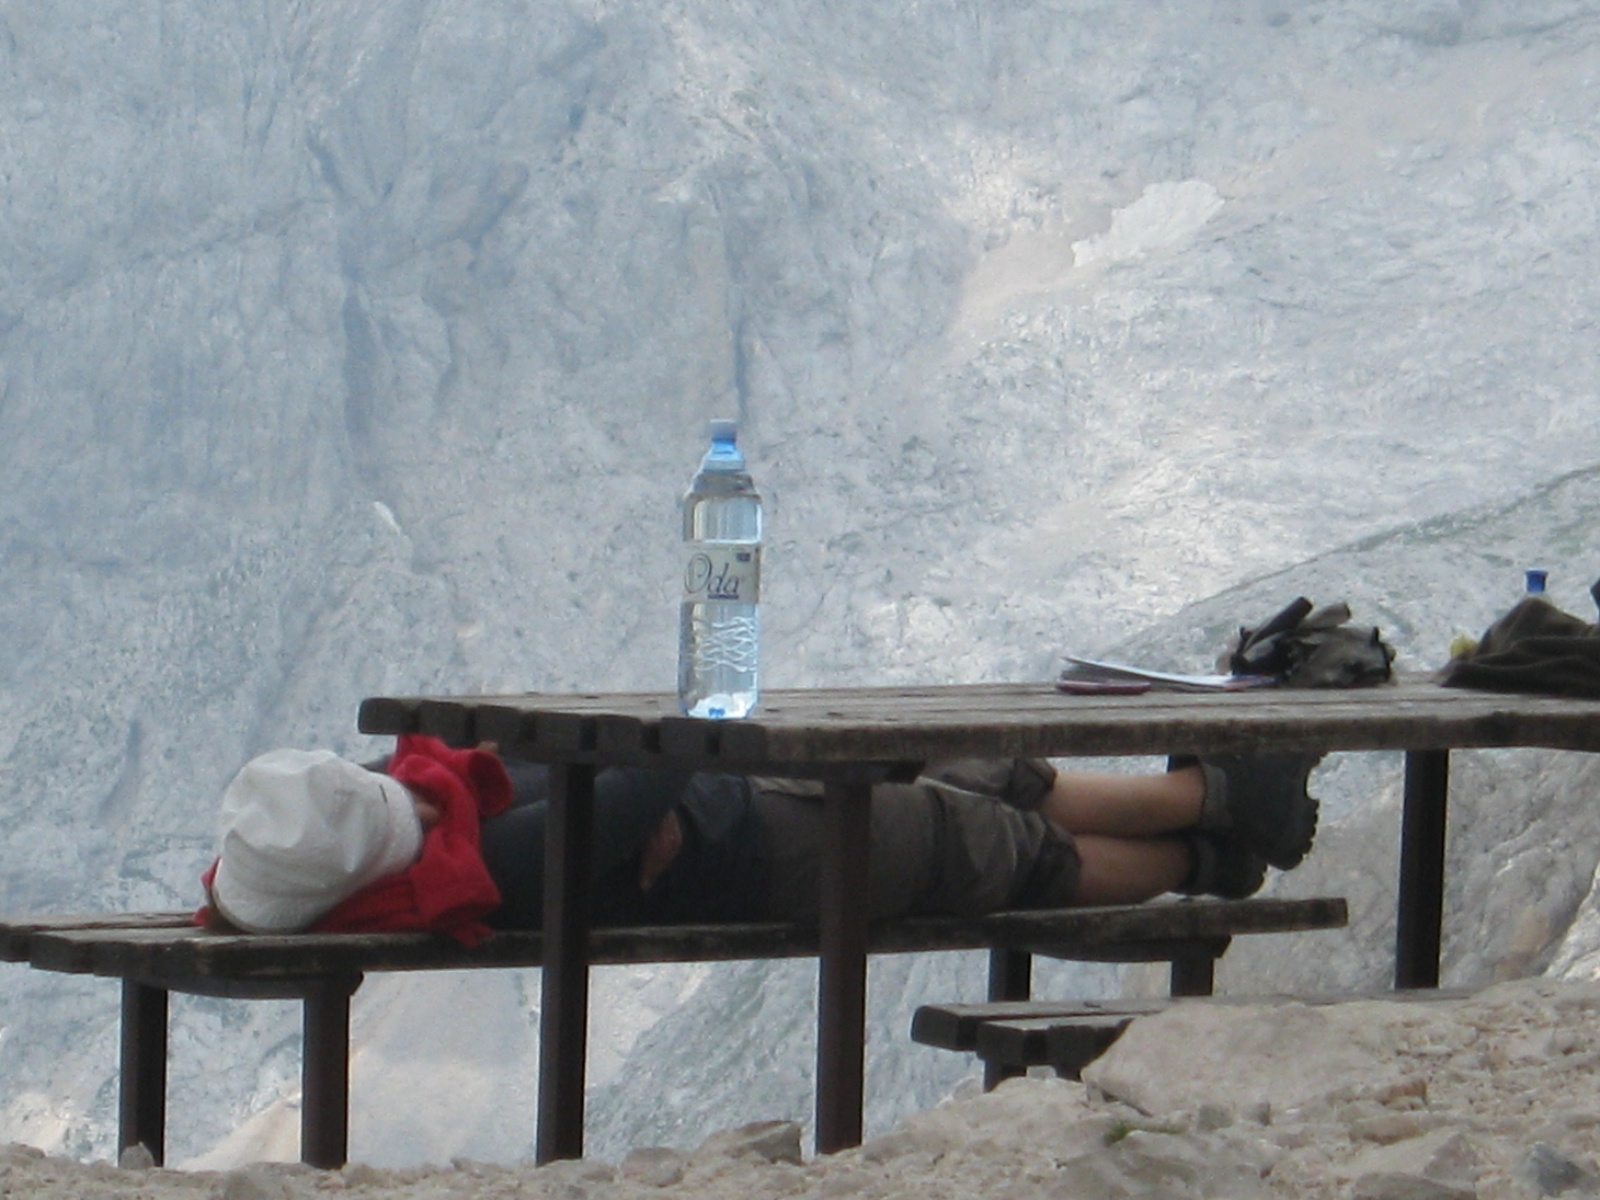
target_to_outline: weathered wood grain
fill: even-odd
[[[1069,696],[1044,683],[915,688],[818,689],[767,693],[754,716],[738,721],[707,721],[682,717],[670,696],[618,695],[375,698],[364,701],[358,721],[364,733],[430,732],[456,744],[494,732],[506,748],[538,757],[743,770],[784,762],[800,770],[832,763],[913,762],[962,757],[1153,755],[1186,752],[1233,752],[1270,748],[1321,751],[1529,746],[1600,751],[1600,701],[1444,689],[1426,677],[1373,688],[1342,690],[1259,689],[1234,693],[1148,693],[1138,696]]]
[[[1068,946],[1080,950],[1139,941],[1196,941],[1246,934],[1343,927],[1349,918],[1344,898],[1325,897],[1298,899],[1261,898],[1245,901],[1153,903],[1118,907],[1017,911],[993,914],[984,921],[994,946],[1047,954],[1053,953],[1050,947]]]
[[[470,948],[440,933],[254,935],[217,933],[192,926],[186,914],[113,914],[102,917],[24,918],[0,922],[0,945],[13,944],[18,960],[46,970],[136,979],[180,990],[220,994],[216,982],[289,980],[383,971],[541,966],[543,939],[539,932],[501,931]],[[915,917],[880,923],[869,930],[869,950],[879,954],[982,948],[1014,944],[1059,957],[1098,961],[1166,961],[1183,952],[1216,953],[1231,934],[1336,927],[1346,920],[1343,900],[1315,898],[1304,900],[1185,901],[1144,905],[1008,913],[977,917]],[[721,961],[812,956],[819,952],[818,931],[813,927],[776,923],[599,928],[590,932],[593,963]]]
[[[1115,1000],[1050,1000],[922,1005],[913,1014],[912,1039],[922,1044],[958,1051],[976,1050],[978,1032],[984,1025],[995,1022],[1032,1022],[1047,1026],[1051,1022],[1090,1017],[1142,1015],[1162,1011],[1172,1003],[1171,999],[1154,997],[1145,999]]]
[[[1130,1014],[1083,1014],[1068,1020],[1043,1021],[1021,1020],[987,1022],[978,1029],[976,1052],[983,1061],[1009,1067],[1046,1065],[1071,1078],[1079,1078],[1082,1068],[1109,1049],[1135,1018]]]
[[[911,1034],[914,1041],[939,1048],[976,1053],[981,1059],[1008,1067],[1050,1066],[1075,1077],[1080,1068],[1105,1051],[1136,1018],[1166,1011],[1176,1004],[1231,1005],[1296,1003],[1317,1006],[1372,1000],[1424,1003],[1467,999],[1471,990],[1427,988],[1376,992],[1338,992],[1295,996],[1250,994],[1206,997],[1052,1001],[1048,1000],[919,1006],[913,1017]]]
[[[97,930],[120,929],[134,930],[151,928],[166,929],[193,927],[193,912],[144,912],[119,914],[72,914],[13,919],[0,923],[0,962],[26,962],[29,957],[32,936],[40,932],[64,932],[75,929]]]

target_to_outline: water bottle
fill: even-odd
[[[684,572],[680,622],[678,693],[682,709],[688,716],[718,719],[744,717],[756,707],[759,689],[759,576],[763,517],[761,499],[755,489],[736,441],[737,425],[732,420],[713,420],[709,426],[710,445],[683,501]]]

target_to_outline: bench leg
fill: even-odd
[[[118,1152],[143,1144],[158,1167],[164,1163],[164,1145],[169,993],[164,989],[124,979],[122,986]]]
[[[1214,973],[1216,956],[1208,952],[1177,957],[1171,961],[1170,974],[1170,995],[1174,997],[1193,996],[1211,996],[1214,990]]]
[[[1032,956],[1028,952],[993,947],[989,953],[988,1002],[1025,1001],[1031,999],[1032,973]],[[1016,1065],[1004,1065],[992,1060],[984,1060],[984,1090],[991,1090],[1004,1080],[1026,1074],[1026,1068]]]
[[[1433,988],[1439,985],[1449,767],[1449,750],[1409,751],[1406,758],[1397,921],[1395,988]]]
[[[303,999],[303,1040],[301,1148],[302,1161],[317,1168],[332,1169],[346,1164],[348,1153],[349,1026],[350,998],[362,980],[360,975],[339,977],[316,981]]]
[[[821,878],[816,1146],[819,1153],[832,1153],[861,1144],[864,1083],[867,911],[871,801],[871,784],[829,780],[824,787],[824,837]]]
[[[588,882],[592,852],[592,819],[595,767],[581,763],[552,766],[546,836],[539,1091],[536,1162],[583,1157],[588,988],[589,909]]]

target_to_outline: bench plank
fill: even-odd
[[[176,990],[200,990],[201,982],[286,980],[377,971],[540,967],[544,939],[538,931],[502,931],[471,947],[439,933],[308,933],[272,935],[216,933],[193,926],[187,913],[26,918],[0,922],[0,946],[12,961],[26,961],[41,969],[163,982]],[[1085,961],[1170,961],[1183,955],[1219,955],[1232,933],[1278,932],[1343,926],[1348,916],[1343,899],[1317,898],[1306,900],[1185,901],[1129,906],[1028,911],[976,917],[916,917],[881,923],[870,928],[868,949],[875,954],[999,947]],[[597,964],[715,961],[817,956],[819,945],[817,928],[781,923],[599,928],[591,931],[591,960]]]
[[[0,923],[0,962],[25,962],[29,960],[34,934],[74,931],[160,929],[193,927],[193,912],[142,912],[121,914],[73,914],[9,919]]]
[[[995,946],[1061,958],[1054,947],[1068,947],[1074,952],[1131,942],[1160,940],[1175,941],[1222,938],[1235,935],[1343,927],[1348,921],[1348,905],[1343,898],[1323,897],[1303,899],[1258,898],[1242,901],[1184,901],[1112,907],[1007,912],[992,915],[984,920]]]
[[[1104,1000],[1024,1001],[923,1005],[914,1012],[910,1036],[919,1044],[975,1054],[987,1065],[1012,1069],[1047,1065],[1074,1079],[1086,1064],[1106,1051],[1135,1019],[1170,1010],[1175,1004],[1300,1004],[1318,1006],[1374,1000],[1422,1003],[1466,999],[1474,993],[1468,989],[1419,988],[1377,992],[1326,993],[1306,995],[1258,994],[1193,997],[1143,997]]]
[[[978,1030],[976,1052],[985,1062],[1007,1067],[1050,1066],[1066,1077],[1079,1079],[1082,1068],[1109,1049],[1135,1019],[1132,1013],[1083,1014],[1072,1019],[995,1021],[983,1024]]]
[[[988,1003],[922,1005],[913,1014],[912,1037],[916,1042],[944,1049],[970,1052],[977,1048],[978,1031],[987,1023],[1028,1021],[1043,1022],[1116,1015],[1143,1015],[1161,1011],[1171,1003],[1169,998],[1148,999],[1070,1000],[1013,1001]]]

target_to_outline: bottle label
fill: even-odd
[[[753,604],[759,601],[760,545],[745,543],[690,542],[684,577],[683,601],[687,603],[722,602]]]

